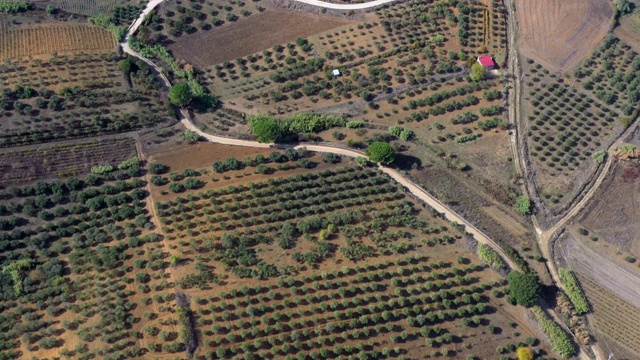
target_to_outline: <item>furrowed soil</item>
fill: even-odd
[[[600,192],[593,198],[598,200],[591,203],[580,219],[580,224],[590,232],[590,236],[596,236],[601,241],[608,243],[625,252],[629,252],[640,257],[640,241],[636,236],[640,231],[640,195],[638,191],[640,172],[640,164],[624,161],[615,163],[611,174],[602,186]]]
[[[89,172],[92,166],[99,165],[115,165],[136,155],[135,140],[128,138],[112,138],[102,140],[55,145],[46,145],[36,146],[21,150],[5,150],[0,152],[0,184],[5,185],[59,177],[75,176]]]
[[[109,30],[89,24],[43,24],[5,28],[0,34],[0,58],[4,59],[9,58],[44,55],[49,56],[53,53],[66,54],[75,52],[96,53],[107,53],[114,50],[116,43],[114,36]]]
[[[545,0],[541,1],[521,0],[515,0],[519,32],[518,46],[524,55],[535,59],[546,67],[561,72],[570,71],[586,58],[607,33],[610,27],[613,16],[613,6],[610,0]]]
[[[181,37],[168,47],[178,59],[183,59],[199,67],[206,67],[252,54],[270,48],[274,45],[289,42],[301,37],[305,37],[350,23],[350,21],[332,17],[313,15],[295,11],[275,10],[268,9],[264,12],[212,31],[202,31]]]

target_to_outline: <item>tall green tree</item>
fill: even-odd
[[[170,100],[172,104],[182,107],[186,106],[192,99],[193,95],[189,86],[187,83],[181,83],[173,86],[171,88],[168,95]]]
[[[276,142],[281,139],[285,131],[282,125],[275,117],[259,115],[259,116],[250,117],[249,122],[250,131],[254,134],[258,136],[258,142],[265,143]]]
[[[537,276],[533,273],[528,272],[524,273],[517,271],[511,271],[507,277],[509,284],[510,298],[519,305],[530,307],[535,305],[540,291],[540,285]]]
[[[373,142],[366,151],[367,155],[371,161],[387,165],[392,164],[395,160],[395,151],[392,146],[388,143],[378,141],[380,142]]]
[[[483,79],[485,75],[485,69],[482,65],[478,63],[474,63],[471,67],[471,71],[470,76],[471,80],[475,81],[479,81]]]

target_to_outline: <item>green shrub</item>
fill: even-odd
[[[477,251],[479,256],[487,263],[491,266],[498,269],[502,269],[506,268],[506,265],[498,253],[489,246],[485,244],[479,243],[477,247]]]
[[[558,271],[561,281],[569,298],[574,306],[578,315],[583,314],[588,312],[589,310],[588,304],[580,288],[574,275],[570,270],[563,268],[559,268]]]
[[[360,128],[364,127],[364,122],[360,121],[350,121],[346,122],[346,127],[349,128]]]
[[[140,166],[140,160],[137,156],[132,158],[131,158],[122,162],[118,165],[118,169],[123,170]]]
[[[592,156],[592,157],[598,164],[602,164],[604,161],[606,157],[607,153],[605,150],[599,150],[595,152],[594,152]]]
[[[96,166],[92,167],[91,171],[93,174],[100,175],[106,174],[113,171],[113,166],[109,165],[104,165],[100,166]]]
[[[575,349],[568,336],[555,322],[551,320],[543,310],[538,306],[533,306],[531,309],[535,316],[543,332],[549,336],[552,346],[557,353],[566,358],[572,357],[575,353]]]
[[[461,144],[473,141],[483,136],[479,133],[477,134],[472,134],[460,136],[456,138],[456,142]]]
[[[520,214],[524,216],[529,215],[531,210],[531,203],[529,198],[525,196],[519,196],[516,200],[516,211]]]
[[[0,1],[0,13],[10,13],[8,14],[14,13],[21,12],[25,11],[29,9],[29,4],[25,1]]]

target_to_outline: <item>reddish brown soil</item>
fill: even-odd
[[[546,67],[562,72],[570,71],[586,58],[608,32],[613,16],[613,6],[610,0],[543,0],[539,1],[521,0],[516,0],[516,12],[520,32],[519,34],[518,45],[524,55],[535,59]]]
[[[195,66],[204,67],[235,59],[239,57],[249,55],[270,48],[274,45],[292,41],[299,37],[306,37],[332,28],[350,23],[349,21],[336,18],[306,14],[301,12],[278,10],[266,10],[262,13],[254,16],[249,19],[241,20],[231,25],[205,32],[201,31],[194,34],[181,37],[168,47],[178,59],[186,59]]]

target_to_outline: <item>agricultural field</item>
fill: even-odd
[[[0,28],[0,59],[4,59],[27,57],[49,56],[53,53],[61,55],[80,52],[89,53],[108,53],[114,51],[116,43],[112,33],[106,29],[89,24],[44,24],[15,27]]]
[[[78,14],[93,17],[103,14],[112,15],[116,18],[116,24],[120,25],[129,24],[137,17],[137,12],[149,1],[143,0],[58,0],[54,0],[56,8],[68,13]]]
[[[612,169],[611,176],[603,185],[603,190],[598,193],[603,201],[595,202],[589,205],[583,216],[582,215],[578,224],[589,231],[589,237],[596,237],[599,241],[610,245],[618,251],[636,258],[640,258],[640,243],[634,235],[640,230],[636,228],[640,222],[640,216],[637,212],[638,204],[636,193],[640,171],[636,163],[627,161],[619,161]]]
[[[104,168],[100,169],[102,174],[68,178],[62,181],[41,182],[2,191],[0,245],[0,260],[3,271],[0,275],[0,306],[2,310],[0,353],[2,359],[69,356],[80,359],[99,358],[112,359],[137,357],[143,354],[137,334],[146,311],[143,304],[156,304],[154,309],[163,309],[174,296],[166,277],[162,237],[153,231],[141,171],[136,162],[128,161],[121,164],[121,170],[108,171]]]
[[[615,38],[607,37],[602,45],[579,67],[573,72],[574,78],[561,77],[531,59],[525,61],[526,84],[528,88],[524,113],[527,119],[528,153],[535,176],[535,181],[544,207],[551,212],[546,215],[553,215],[572,201],[603,161],[604,152],[631,122],[638,108],[637,100],[640,82],[633,69],[640,66],[640,62],[635,59],[635,52]],[[615,53],[615,61],[608,58]],[[613,78],[621,80],[616,82]]]
[[[622,41],[632,47],[635,52],[640,53],[640,13],[636,7],[634,12],[628,15],[622,16],[620,20],[620,24],[614,30],[613,34]]]
[[[5,87],[0,96],[0,114],[1,124],[0,147],[35,144],[55,140],[86,137],[132,131],[172,121],[172,116],[167,110],[164,100],[159,97],[160,85],[148,68],[133,60],[112,54],[95,55],[53,56],[47,60],[31,59],[9,60],[0,65],[0,81]],[[18,72],[25,77],[15,77]],[[125,66],[126,74],[119,66]]]
[[[43,145],[33,148],[0,151],[0,185],[19,184],[39,180],[55,178],[62,178],[81,175],[89,172],[96,163],[116,165],[123,161],[136,155],[135,140],[128,138],[109,138],[109,139],[54,145]]]
[[[521,315],[504,300],[504,280],[470,253],[465,239],[449,224],[423,210],[389,179],[372,168],[362,168],[344,159],[289,150],[284,153],[265,151],[242,154],[242,159],[224,158],[220,145],[199,144],[196,148],[176,148],[150,157],[153,161],[167,165],[166,173],[153,176],[151,194],[171,258],[180,260],[172,271],[178,292],[188,295],[201,355],[223,358],[252,354],[261,358],[282,357],[382,356],[393,358],[489,357],[495,354],[513,354],[517,342],[538,344],[528,325],[516,321]],[[145,341],[158,351],[162,326],[151,323],[145,331]],[[213,164],[204,162],[204,154],[219,154]]]
[[[555,0],[540,2],[524,0],[515,0],[515,6],[519,28],[518,49],[526,56],[533,59],[545,67],[555,72],[567,73],[571,71],[587,58],[592,51],[602,40],[609,30],[614,14],[613,2],[606,0]]]
[[[241,166],[210,151],[223,146],[203,144],[175,148],[170,152],[150,154],[150,158],[173,165],[174,160],[193,169],[151,164],[147,175],[138,159],[127,160],[114,167],[95,166],[91,175],[12,188],[1,192],[0,241],[2,330],[0,334],[0,359],[62,356],[111,359],[180,356],[195,352],[198,358],[231,358],[249,353],[262,358],[286,356],[359,356],[393,358],[425,358],[515,356],[515,347],[530,346],[541,355],[547,352],[528,323],[519,321],[524,314],[506,301],[505,279],[474,256],[467,241],[456,228],[427,212],[378,171],[324,155],[295,152],[242,151]],[[276,197],[300,195],[314,193],[302,202],[285,201],[281,213],[267,212]],[[319,202],[325,194],[333,200]]]

